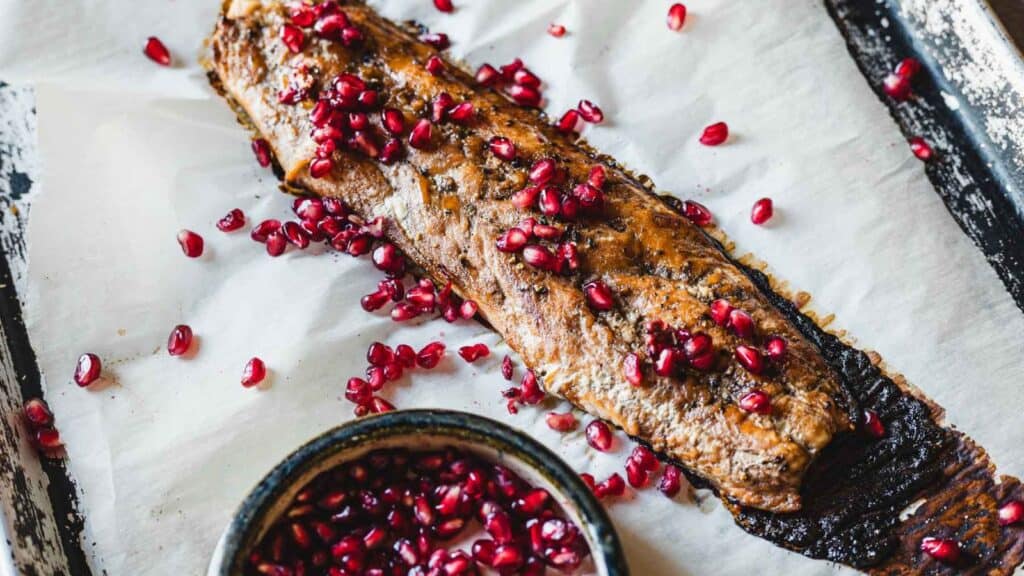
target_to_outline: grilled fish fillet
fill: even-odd
[[[499,251],[495,239],[528,215],[547,221],[540,213],[527,214],[511,205],[509,197],[526,186],[528,169],[536,159],[553,158],[566,173],[567,187],[586,180],[591,167],[604,161],[556,131],[536,111],[522,108],[491,89],[475,86],[473,79],[449,62],[446,72],[436,77],[423,64],[438,52],[361,4],[341,8],[364,38],[357,47],[322,39],[307,28],[302,50],[292,53],[281,39],[283,26],[290,21],[286,8],[273,0],[229,0],[211,39],[211,77],[271,147],[288,186],[316,195],[339,198],[367,218],[382,216],[388,219],[387,235],[412,261],[441,283],[450,281],[456,293],[479,304],[479,312],[538,375],[548,391],[615,425],[686,467],[735,503],[774,512],[799,510],[801,481],[812,460],[836,435],[853,429],[854,404],[818,352],[768,301],[710,237],[608,161],[603,214],[561,224],[579,247],[580,266],[570,274],[558,274],[526,265],[520,256]],[[384,104],[404,113],[407,130],[417,119],[430,117],[431,103],[441,92],[473,105],[478,118],[468,126],[443,121],[434,125],[431,146],[416,150],[403,139],[404,155],[391,165],[339,146],[330,173],[314,179],[308,166],[316,154],[309,111],[318,91],[341,73],[357,74],[378,91]],[[648,366],[643,385],[630,385],[623,374],[627,354],[644,352],[644,324],[653,320],[711,336],[717,356],[712,370],[686,370],[684,376],[657,378]],[[738,345],[762,346],[768,335],[779,335],[789,344],[785,358],[756,376],[741,366],[732,353]],[[753,339],[743,339],[712,321],[708,304],[721,297],[753,316],[757,331]],[[615,303],[609,311],[589,308],[582,286],[596,278],[612,289]],[[771,413],[757,414],[740,409],[737,401],[754,388],[771,395]],[[516,161],[503,161],[489,152],[488,141],[498,135],[512,140],[518,152]],[[280,103],[279,92],[297,86],[311,96],[298,104]],[[379,113],[371,113],[372,131],[383,142]]]

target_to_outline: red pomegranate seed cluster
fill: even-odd
[[[498,68],[486,63],[480,66],[474,76],[478,85],[500,88],[516,103],[525,107],[539,107],[543,98],[541,87],[542,80],[530,71],[518,57],[511,62]]]
[[[346,382],[345,398],[356,405],[354,411],[357,416],[390,411],[396,409],[392,404],[377,394],[383,389],[386,383],[399,380],[407,370],[417,367],[424,369],[434,369],[445,354],[446,347],[443,343],[435,341],[427,344],[418,352],[405,343],[393,348],[380,342],[371,343],[367,351],[367,360],[369,364],[365,372],[365,378],[353,377]]]
[[[565,517],[546,490],[533,487],[505,467],[487,462],[454,447],[439,451],[411,452],[399,449],[380,450],[321,473],[299,492],[292,504],[272,526],[249,556],[248,574],[296,576],[306,574],[389,576],[395,574],[475,575],[487,567],[501,574],[543,575],[548,567],[567,574],[576,570],[591,553],[578,527]],[[482,531],[487,535],[474,541],[469,551],[449,548],[444,543]]]
[[[458,353],[467,363],[472,363],[479,359],[484,358],[490,355],[490,350],[487,345],[480,343],[464,346],[459,348]]]
[[[518,387],[512,387],[504,390],[502,394],[507,400],[507,409],[510,414],[517,414],[519,405],[535,405],[540,403],[545,397],[545,393],[543,389],[540,385],[536,376],[532,370],[528,370],[524,375]],[[511,363],[509,363],[510,368],[507,373],[506,379],[511,381]]]
[[[702,371],[710,370],[715,363],[716,355],[710,336],[702,332],[691,333],[687,330],[674,328],[659,319],[646,322],[644,336],[645,356],[656,375],[662,377],[683,377],[687,367]],[[625,378],[631,385],[638,386],[643,384],[645,362],[638,353],[630,353],[625,359],[623,369]]]
[[[51,457],[57,455],[63,445],[59,433],[54,425],[54,417],[45,401],[39,398],[32,398],[25,402],[23,409],[23,414],[28,425],[33,434],[36,445],[43,454]]]

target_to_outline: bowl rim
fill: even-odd
[[[600,554],[607,569],[607,576],[628,576],[629,572],[619,537],[604,508],[575,471],[550,449],[523,432],[495,420],[474,414],[452,410],[436,409],[412,409],[394,411],[352,420],[324,432],[297,448],[276,465],[257,483],[238,507],[218,547],[211,573],[220,576],[242,574],[245,560],[244,545],[253,535],[249,531],[285,491],[310,468],[332,457],[339,452],[391,437],[412,433],[456,437],[474,444],[483,444],[504,453],[509,453],[545,477],[575,508],[581,520],[589,526],[591,554]]]

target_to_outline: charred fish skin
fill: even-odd
[[[230,2],[211,39],[212,71],[223,89],[272,147],[288,185],[317,195],[339,197],[368,218],[388,218],[388,238],[431,275],[478,304],[482,315],[542,378],[546,388],[596,416],[604,418],[695,472],[728,498],[746,506],[778,512],[799,510],[801,478],[815,457],[838,434],[852,429],[853,403],[816,349],[769,302],[706,234],[615,167],[607,166],[603,214],[561,223],[579,247],[581,265],[571,274],[557,274],[525,265],[519,257],[499,251],[494,240],[526,216],[545,217],[513,208],[509,198],[526,186],[530,164],[542,158],[553,158],[564,173],[567,187],[586,180],[595,160],[590,152],[559,135],[533,111],[523,109],[496,92],[472,85],[472,80],[450,63],[443,75],[434,75],[423,65],[436,52],[360,4],[343,6],[345,18],[363,34],[357,48],[307,34],[303,51],[292,53],[279,38],[290,17],[281,2],[241,0]],[[382,105],[402,111],[407,127],[431,115],[431,103],[443,92],[457,102],[471,102],[477,115],[472,124],[433,123],[427,147],[403,146],[403,157],[390,164],[348,149],[333,152],[331,170],[314,178],[309,168],[316,155],[310,112],[317,94],[342,74],[356,75],[379,93]],[[661,378],[649,373],[641,387],[628,384],[622,374],[626,357],[643,349],[644,324],[653,320],[711,336],[717,354],[712,371],[687,370],[683,377]],[[758,375],[744,369],[732,354],[738,346],[757,345],[768,335],[780,336],[788,342],[786,358]],[[719,297],[751,315],[758,329],[752,339],[742,338],[711,320],[708,304]],[[582,287],[596,278],[612,289],[616,302],[612,310],[596,311],[589,308]],[[749,413],[738,406],[739,399],[752,389],[764,390],[772,400],[769,414]],[[488,152],[489,139],[500,136],[514,142],[518,159],[509,163]],[[283,90],[306,89],[307,99],[297,103],[281,103]],[[377,113],[368,114],[378,134],[385,134]]]

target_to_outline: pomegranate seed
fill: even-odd
[[[533,207],[542,189],[538,186],[530,186],[513,194],[510,201],[515,208],[522,209],[527,209]]]
[[[546,422],[549,428],[561,432],[566,432],[575,429],[577,425],[577,418],[570,412],[568,412],[563,414],[552,412],[546,416]]]
[[[419,351],[416,358],[416,362],[419,367],[426,369],[431,369],[435,367],[444,355],[445,347],[443,343],[434,341],[428,344]]]
[[[397,136],[401,135],[404,129],[404,118],[402,113],[398,110],[394,108],[385,108],[382,112],[382,124],[387,131],[393,135]]]
[[[640,386],[643,382],[643,375],[639,356],[635,353],[629,353],[626,357],[623,365],[624,375],[627,381],[633,386]]]
[[[534,235],[534,228],[536,227],[537,223],[536,219],[532,217],[528,217],[520,221],[515,227],[524,232],[527,237]]]
[[[883,438],[885,435],[885,427],[879,416],[872,410],[868,409],[864,411],[863,424],[863,430],[870,436],[877,439]]]
[[[960,559],[960,549],[959,544],[956,540],[931,537],[925,537],[921,542],[920,547],[921,551],[941,562],[949,564],[954,564]]]
[[[889,74],[883,80],[883,91],[892,98],[897,101],[903,101],[909,98],[911,94],[911,84],[908,78],[894,74]]]
[[[754,330],[754,322],[751,316],[747,313],[738,309],[734,309],[729,313],[728,325],[735,334],[741,338],[749,339],[753,336]]]
[[[760,390],[754,390],[744,395],[739,401],[739,406],[744,410],[748,412],[763,415],[769,414],[771,410],[771,400],[768,394]]]
[[[172,356],[180,356],[188,352],[193,340],[193,333],[190,327],[186,325],[177,325],[172,331],[169,336],[167,344],[168,353]]]
[[[929,161],[933,156],[933,151],[930,145],[921,137],[912,137],[909,142],[912,152],[917,158],[923,161]]]
[[[509,82],[514,81],[515,73],[522,69],[525,66],[521,59],[515,58],[513,61],[500,67],[501,75],[504,80]]]
[[[270,166],[272,158],[271,150],[267,140],[260,138],[256,138],[251,141],[251,147],[259,165],[262,167],[266,167]]]
[[[470,300],[466,300],[460,305],[459,310],[459,315],[464,319],[471,319],[477,314],[479,307],[474,301]]]
[[[655,362],[654,369],[655,373],[659,376],[666,377],[670,377],[675,373],[676,357],[676,351],[671,348],[664,348],[659,353]]]
[[[560,194],[557,188],[553,186],[545,186],[541,191],[538,198],[538,206],[541,212],[546,216],[554,217],[558,215],[561,209],[561,205]]]
[[[314,178],[320,179],[330,173],[334,166],[332,158],[319,158],[312,161],[309,167],[310,175]]]
[[[59,449],[63,444],[58,431],[55,428],[45,427],[37,430],[35,436],[36,442],[40,449],[47,451],[53,451]]]
[[[267,254],[273,257],[277,257],[284,253],[287,245],[287,239],[283,232],[277,231],[279,232],[274,232],[267,238],[266,245]]]
[[[624,494],[625,490],[625,481],[618,473],[614,473],[605,480],[597,484],[594,489],[595,496],[600,499],[609,496],[615,497]]]
[[[913,79],[921,69],[921,65],[919,61],[911,57],[909,57],[904,59],[895,67],[894,72],[896,75],[909,81]]]
[[[641,469],[647,472],[651,472],[655,471],[659,468],[660,464],[653,452],[645,446],[639,445],[634,448],[634,449],[629,458],[631,460],[636,462],[640,465]]]
[[[482,343],[481,343],[460,347],[458,353],[467,363],[472,363],[481,358],[489,356],[490,352],[489,348]]]
[[[516,84],[507,87],[507,94],[519,105],[527,107],[538,107],[541,102],[541,96],[539,91],[532,87]]]
[[[447,112],[455,103],[453,98],[447,92],[441,92],[435,99],[432,104],[431,119],[434,123],[441,123],[447,116]]]
[[[521,398],[523,402],[528,405],[534,405],[543,400],[545,394],[543,389],[539,385],[538,380],[532,370],[528,370],[522,379],[520,384],[522,392]]]
[[[371,400],[373,391],[370,385],[367,381],[357,377],[352,377],[347,381],[345,393],[345,398],[354,403],[360,405],[368,404]]]
[[[304,249],[309,246],[310,238],[308,234],[298,222],[290,221],[284,224],[282,230],[286,240],[300,249]]]
[[[538,224],[533,227],[533,234],[540,239],[551,240],[558,240],[563,235],[563,231],[560,227]]]
[[[712,339],[706,334],[701,332],[697,332],[688,337],[683,344],[683,350],[688,359],[692,361],[694,359],[712,351]]]
[[[367,353],[367,361],[373,366],[382,366],[393,361],[394,359],[394,353],[390,347],[380,342],[373,342],[369,347]]]
[[[425,148],[430,144],[432,132],[432,125],[430,121],[425,119],[421,119],[416,123],[411,132],[409,138],[409,145],[417,149],[421,149]]]
[[[604,167],[600,165],[594,165],[591,169],[588,175],[587,183],[598,190],[603,189],[606,178],[606,171]],[[583,102],[587,101],[581,101],[581,107],[583,106]],[[595,120],[595,122],[599,122],[599,120]],[[601,117],[603,120],[603,115]]]
[[[775,361],[780,361],[785,357],[787,346],[786,341],[780,337],[776,336],[769,338],[765,345],[765,352],[768,358]]]
[[[241,379],[241,383],[245,388],[253,387],[261,383],[266,376],[266,368],[264,363],[259,357],[252,357],[246,364],[243,370]]]
[[[547,30],[548,34],[556,38],[560,38],[564,36],[566,32],[565,26],[559,24],[551,23]]]
[[[477,83],[483,86],[490,86],[496,83],[500,76],[500,72],[491,65],[486,63],[479,67],[475,75],[475,79]]]
[[[53,425],[53,415],[48,406],[42,399],[34,398],[25,402],[23,408],[23,412],[30,425],[34,428],[39,428]]]
[[[603,122],[604,118],[603,112],[597,105],[590,101],[585,99],[579,101],[578,108],[579,113],[583,120],[590,123],[597,124]],[[595,187],[600,188],[599,184]],[[603,168],[602,170],[602,178],[603,176]]]
[[[433,47],[438,50],[446,50],[450,45],[450,41],[448,36],[443,33],[428,33],[420,36],[419,40]]]
[[[702,227],[710,226],[713,222],[713,216],[709,209],[697,202],[690,200],[683,201],[683,215],[696,225]]]
[[[530,181],[536,184],[544,184],[551,180],[555,175],[557,171],[557,167],[554,160],[549,158],[545,158],[534,163],[529,172],[529,177]]]
[[[595,479],[593,475],[588,473],[581,473],[580,477],[584,484],[593,492],[596,487],[596,483]]]
[[[515,84],[531,88],[539,88],[541,84],[540,78],[538,77],[525,67],[520,67],[513,72],[512,77]]]
[[[523,259],[526,263],[534,267],[544,270],[552,270],[558,262],[555,256],[547,247],[539,245],[528,245],[523,248],[522,253]]]
[[[177,239],[185,255],[190,258],[196,258],[202,255],[204,244],[203,238],[199,235],[187,229],[183,229],[177,234]]]
[[[406,321],[418,317],[422,312],[418,307],[406,302],[399,302],[391,311],[391,319],[397,322]]]
[[[501,367],[502,374],[505,380],[511,381],[513,376],[513,366],[512,361],[510,357],[506,355],[503,359]]]
[[[387,141],[381,151],[379,158],[382,163],[386,164],[390,164],[399,159],[402,153],[401,142],[393,137]]]
[[[736,347],[735,352],[735,357],[744,368],[749,372],[753,374],[760,374],[763,369],[763,360],[759,351],[752,347],[741,345]]]
[[[455,9],[451,0],[434,0],[434,6],[440,11],[446,13],[450,13]]]
[[[762,225],[772,218],[773,214],[773,201],[769,198],[761,198],[754,203],[751,212],[751,222],[757,225]]]
[[[478,539],[472,544],[471,551],[473,557],[475,561],[485,566],[492,566],[493,564],[496,546],[494,541],[486,539]]]
[[[290,52],[295,53],[301,53],[305,39],[305,35],[299,27],[293,25],[287,24],[281,28],[280,39]]]
[[[446,69],[445,63],[443,61],[440,57],[433,55],[427,61],[425,65],[426,70],[434,76],[438,76],[444,73]]]
[[[574,109],[570,109],[563,114],[556,126],[559,131],[565,134],[575,133],[579,133],[581,128],[580,124],[581,120],[580,113]]]
[[[998,511],[998,520],[1000,525],[1005,526],[1021,523],[1024,519],[1024,502],[1017,500],[1005,503]]]
[[[496,245],[499,251],[506,252],[516,252],[524,247],[528,241],[527,235],[520,228],[511,228],[496,240]]]
[[[144,47],[144,54],[151,60],[162,66],[169,66],[171,62],[171,57],[167,48],[159,38],[155,37],[149,37]]]
[[[295,25],[303,28],[307,28],[313,25],[316,19],[316,13],[312,7],[298,3],[293,3],[288,6],[290,21]]]
[[[377,414],[393,411],[397,408],[386,400],[378,396],[374,396],[371,401],[370,406],[371,412]]]
[[[670,465],[665,468],[663,476],[659,482],[658,489],[667,497],[672,498],[677,495],[681,488],[681,474],[679,468],[675,466]]]
[[[686,7],[680,3],[676,3],[671,6],[668,12],[667,19],[667,24],[670,30],[674,31],[678,31],[682,29],[684,25],[686,17]]]
[[[355,45],[359,43],[363,40],[363,34],[359,29],[353,26],[349,26],[342,29],[341,35],[342,43],[347,47]]]
[[[729,323],[729,319],[733,309],[730,303],[724,299],[717,299],[710,304],[710,314],[713,321],[720,326],[725,326]]]
[[[101,371],[101,361],[95,354],[87,353],[80,356],[78,360],[74,374],[74,381],[81,387],[86,387],[90,385],[99,378]]]
[[[255,227],[252,230],[250,234],[253,240],[261,243],[266,242],[270,235],[281,230],[281,222],[275,219],[269,219],[261,222]]]
[[[722,144],[727,140],[729,133],[728,125],[722,121],[708,126],[704,130],[699,140],[701,144],[708,146],[716,146]]]
[[[516,155],[516,150],[514,145],[508,138],[497,136],[488,141],[490,150],[494,155],[503,160],[510,161],[514,159]]]
[[[373,252],[371,257],[375,267],[393,277],[399,276],[404,272],[406,264],[405,259],[394,245],[388,242],[385,242],[377,247]]]
[[[236,208],[229,212],[216,223],[216,227],[220,230],[226,232],[234,231],[245,225],[245,217],[243,212],[240,209]]]
[[[584,286],[584,292],[587,302],[591,308],[600,311],[606,311],[611,309],[614,305],[614,299],[611,289],[601,281],[597,280],[589,283]]]
[[[585,428],[586,437],[589,445],[598,451],[606,452],[610,450],[613,442],[613,435],[608,425],[602,421],[598,420],[594,420]]]
[[[448,115],[449,119],[458,124],[462,124],[463,125],[471,123],[475,117],[475,111],[472,103],[468,102],[464,102],[455,106],[448,111]]]

